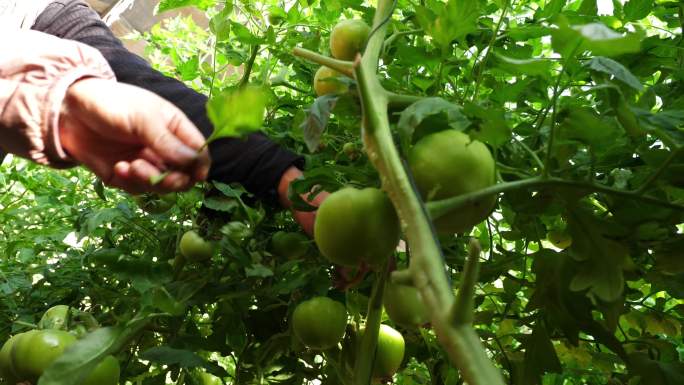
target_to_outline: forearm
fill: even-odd
[[[61,146],[59,131],[64,99],[71,85],[83,78],[96,77],[112,82],[114,77],[104,58],[96,50],[80,43],[62,40],[46,34],[34,31],[14,31],[11,39],[3,39],[0,43],[0,87],[0,142],[5,150],[39,163],[59,167],[73,166],[74,162],[66,153]]]

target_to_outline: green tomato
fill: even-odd
[[[357,158],[359,154],[358,148],[357,147],[355,143],[350,142],[343,144],[342,150],[345,155],[350,159],[353,160]]]
[[[12,350],[14,345],[21,335],[20,333],[9,338],[5,343],[0,350],[0,377],[10,384],[14,384],[19,381],[18,376],[15,372],[13,367],[11,355]]]
[[[42,374],[63,352],[68,346],[76,341],[76,337],[69,333],[62,330],[47,329],[45,330],[34,330],[21,334],[12,348],[11,354],[12,364],[15,372],[21,381],[29,381],[34,384]]]
[[[91,372],[83,383],[82,385],[118,385],[120,377],[120,365],[117,359],[113,356],[109,355],[104,358]]]
[[[348,86],[343,82],[338,79],[344,75],[328,67],[322,66],[316,71],[314,78],[314,89],[317,96],[321,96],[329,94],[340,94],[348,92]]]
[[[403,361],[405,349],[405,342],[402,334],[390,326],[382,324],[379,331],[377,347],[376,358],[373,369],[373,377],[378,378],[385,378],[390,377],[396,373]]]
[[[198,372],[197,371],[196,376],[200,385],[223,385],[223,381],[218,377],[206,372]]]
[[[309,239],[304,235],[299,233],[278,231],[271,237],[271,246],[274,255],[289,259],[299,259],[306,255],[309,250]]]
[[[304,345],[310,348],[322,350],[331,348],[337,345],[343,338],[347,322],[347,313],[344,305],[327,297],[315,297],[299,304],[295,309],[292,316],[292,327],[295,335]]]
[[[367,23],[361,20],[354,19],[352,20],[345,20],[338,23],[333,27],[330,37],[330,49],[333,57],[342,60],[347,60],[351,61],[355,59],[356,55],[361,52],[365,45],[371,30]]]
[[[572,245],[572,237],[567,232],[559,230],[552,230],[547,233],[547,237],[548,241],[552,243],[556,247],[560,249],[566,249]]]
[[[38,329],[53,329],[64,330],[68,329],[69,313],[70,307],[67,305],[56,305],[47,310],[43,315],[38,324]]]
[[[405,351],[405,342],[402,334],[393,328],[382,323],[379,328],[377,345],[372,377],[376,380],[385,379],[389,378],[397,372],[403,360]],[[363,339],[365,328],[361,328],[353,339],[356,355],[353,359],[355,360],[359,355]]]
[[[418,327],[428,322],[428,314],[419,291],[413,286],[392,283],[388,282],[385,287],[383,295],[383,302],[386,312],[391,320],[397,324],[406,327]]]
[[[356,189],[352,188],[343,188],[327,197],[318,210],[314,226],[314,236],[321,253],[333,263],[346,266],[357,266],[361,262],[376,266],[382,264],[394,251],[399,241],[400,232],[399,221],[392,203],[384,192],[375,188]]]
[[[495,181],[495,161],[486,145],[476,140],[471,140],[467,134],[452,129],[448,129],[424,137],[415,144],[409,154],[409,164],[416,184],[421,194],[426,201],[440,200],[476,191],[493,185]],[[438,233],[449,234],[465,232],[486,218],[492,210],[496,202],[496,196],[488,196],[458,209],[448,212],[434,221]]]
[[[177,203],[177,196],[174,192],[162,195],[154,194],[145,194],[134,196],[134,199],[140,208],[144,211],[151,214],[161,214],[171,209]]]
[[[187,260],[196,262],[208,260],[213,256],[214,248],[212,243],[203,239],[198,233],[190,229],[189,231],[185,232],[180,241],[180,252]]]

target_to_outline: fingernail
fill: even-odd
[[[186,146],[182,145],[181,145],[176,150],[179,156],[185,159],[193,159],[197,157],[198,153],[194,150]]]

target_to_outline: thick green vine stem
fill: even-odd
[[[427,213],[405,170],[392,136],[387,113],[388,102],[391,94],[382,87],[376,75],[379,57],[387,27],[387,20],[392,12],[392,0],[379,0],[372,29],[374,33],[369,39],[363,57],[355,63],[354,72],[358,84],[363,112],[363,139],[369,158],[380,174],[383,187],[387,192],[397,211],[412,254],[410,269],[415,287],[419,289],[421,295],[429,310],[431,323],[440,342],[447,352],[453,363],[459,368],[464,379],[469,385],[504,385],[503,377],[489,359],[483,345],[475,331],[470,324],[456,325],[451,318],[452,308],[455,302],[452,288],[447,277],[440,246],[435,236]]]
[[[389,263],[387,263],[382,273],[377,274],[377,279],[375,280],[368,306],[368,311],[359,353],[355,360],[353,385],[368,385],[371,381],[373,367],[377,348],[377,344],[382,315],[383,303],[383,295],[386,279],[388,275]]]
[[[402,228],[411,251],[411,263],[409,268],[414,286],[420,291],[423,300],[429,310],[431,324],[440,343],[468,385],[505,385],[501,374],[489,359],[483,344],[471,324],[455,324],[453,317],[455,299],[452,287],[448,279],[440,246],[434,233],[425,207],[411,183],[392,137],[387,111],[390,101],[401,105],[409,100],[398,100],[397,95],[387,91],[382,87],[376,75],[380,54],[387,28],[386,22],[392,13],[392,0],[379,0],[370,37],[362,58],[358,57],[353,67],[363,109],[362,132],[365,149],[370,160],[379,173],[383,187],[392,201],[400,218]],[[337,70],[344,69],[332,67],[335,60],[310,51],[295,49],[294,54],[319,64],[326,65]],[[368,322],[374,320],[369,317]]]

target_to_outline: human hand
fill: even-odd
[[[301,171],[295,167],[291,167],[282,175],[278,188],[278,194],[281,205],[286,208],[292,208],[292,203],[288,197],[288,191],[290,183],[304,175]],[[292,210],[293,215],[295,219],[309,236],[313,236],[314,227],[315,221],[316,211],[308,212]],[[306,196],[302,197],[311,205],[317,207],[331,194],[324,191],[319,193],[309,202]]]
[[[91,170],[107,185],[120,188],[130,193],[154,192],[161,193],[186,190],[195,183],[207,177],[210,163],[207,149],[198,152],[205,143],[204,137],[182,112],[166,100],[148,91],[133,86],[95,78],[86,78],[76,82],[68,89],[60,118],[59,138],[64,149],[71,157]],[[152,179],[164,172],[168,173],[159,183],[154,184]]]

